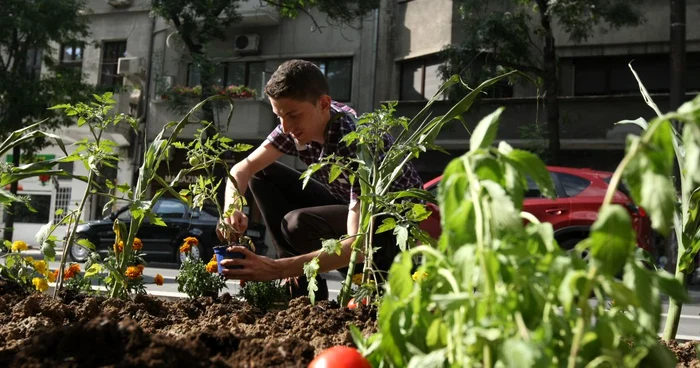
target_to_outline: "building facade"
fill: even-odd
[[[584,43],[574,44],[560,28],[554,28],[558,59],[560,116],[561,160],[563,165],[613,170],[623,155],[626,134],[639,132],[634,126],[614,126],[617,121],[641,117],[654,118],[654,113],[643,101],[637,83],[628,67],[630,61],[661,109],[667,112],[669,104],[670,62],[670,10],[668,1],[648,0],[640,3],[646,20],[641,26],[596,33]],[[384,51],[378,53],[375,91],[378,101],[399,100],[398,114],[412,116],[421,109],[442,83],[438,71],[440,60],[437,54],[446,46],[461,41],[459,10],[455,1],[449,0],[401,0],[381,2],[378,46]],[[546,146],[544,130],[537,132],[535,128],[546,126],[546,108],[542,91],[538,91],[532,84],[515,84],[507,98],[484,98],[464,117],[472,125],[501,105],[506,108],[502,116],[498,139],[506,139],[514,146],[527,147]],[[686,41],[687,60],[686,83],[687,99],[694,97],[700,89],[700,18],[700,0],[687,0]],[[427,154],[416,163],[425,179],[439,174],[449,160],[467,150],[469,134],[456,122],[454,126],[446,126],[437,143],[450,151],[453,155]],[[433,114],[447,111],[451,102],[437,102]]]

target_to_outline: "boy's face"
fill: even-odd
[[[298,144],[306,144],[312,141],[323,142],[326,125],[330,117],[329,113],[331,101],[330,96],[324,95],[315,103],[311,103],[307,101],[301,101],[289,98],[270,99],[273,111],[278,118],[282,127],[283,132],[290,135],[296,140]]]

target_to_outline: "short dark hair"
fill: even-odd
[[[272,75],[265,87],[265,94],[273,99],[287,98],[314,103],[323,95],[328,95],[329,91],[328,82],[325,76],[318,66],[310,62],[303,60],[294,59],[282,63]]]

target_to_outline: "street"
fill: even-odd
[[[148,293],[157,296],[172,298],[175,297],[187,297],[186,294],[177,291],[177,283],[175,278],[178,273],[176,264],[158,263],[150,263],[144,270],[144,281]],[[700,284],[690,285],[689,293],[691,298],[691,302],[683,306],[681,318],[677,334],[677,339],[686,340],[700,340]],[[334,271],[329,273],[322,274],[322,277],[327,280],[330,298],[336,299],[341,288],[342,276],[339,272]],[[240,289],[239,280],[229,280],[226,288],[221,293],[229,293],[232,295],[237,295]],[[22,253],[26,256],[30,256],[36,259],[44,258],[38,250],[29,250]],[[164,284],[160,286],[155,285],[153,280],[156,274],[161,274],[164,278]],[[666,313],[668,306],[667,299],[664,297],[661,328],[662,328],[666,317]],[[49,268],[52,270],[58,269],[59,261],[49,262]],[[57,254],[57,259],[60,259],[60,254]],[[84,266],[80,268],[84,271]]]

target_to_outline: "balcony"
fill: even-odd
[[[214,121],[222,133],[228,137],[238,141],[246,140],[251,141],[259,141],[264,140],[276,124],[274,115],[270,106],[265,100],[237,100],[234,105],[234,114],[227,129],[226,122],[229,113],[228,106],[214,109]],[[166,101],[151,101],[147,134],[150,142],[163,128],[169,121],[179,121],[185,114],[172,111]],[[190,124],[178,136],[183,139],[191,139],[196,131],[201,126],[197,124]],[[196,118],[191,120],[196,121]]]

